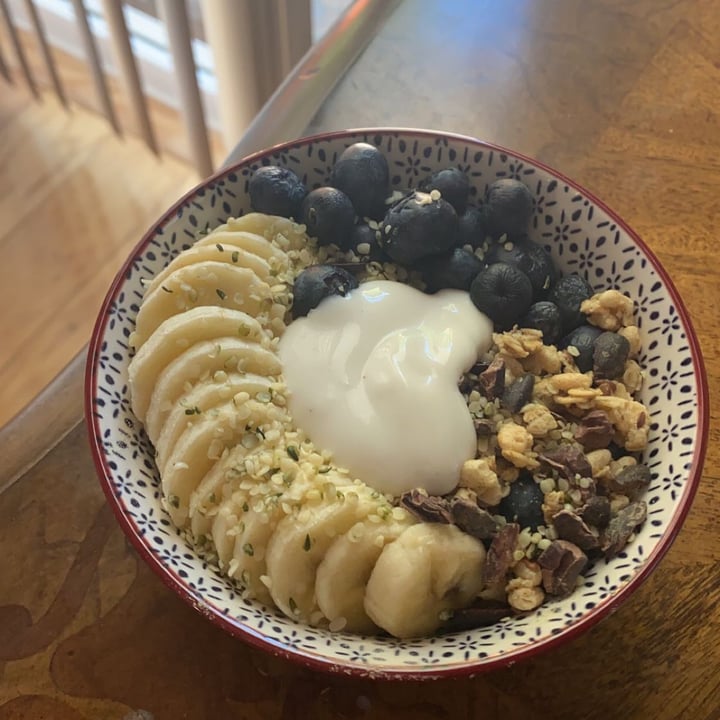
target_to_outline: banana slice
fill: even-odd
[[[256,255],[275,267],[281,268],[286,266],[288,261],[286,254],[272,244],[262,235],[247,231],[226,229],[218,229],[197,241],[193,247],[198,248],[219,244],[224,245],[231,245]]]
[[[262,236],[267,240],[282,241],[278,236],[294,240],[293,247],[297,245],[305,246],[308,242],[303,226],[296,223],[292,220],[279,216],[272,216],[260,213],[249,213],[240,217],[227,219],[226,228],[232,232],[247,232]]]
[[[248,490],[236,490],[232,495],[220,504],[213,518],[211,529],[211,534],[218,558],[218,564],[221,569],[226,570],[231,559],[232,559],[236,536],[242,531],[245,513],[247,508]]]
[[[267,574],[271,580],[270,593],[277,607],[290,617],[310,623],[317,606],[315,595],[316,570],[334,539],[376,510],[378,505],[363,488],[355,487],[333,500],[324,500],[317,503],[304,502],[304,508],[296,514],[287,516],[280,521],[268,544],[266,556]]]
[[[218,306],[240,310],[254,317],[264,310],[272,308],[272,293],[269,285],[249,269],[219,262],[206,261],[179,268],[171,273],[162,284],[145,296],[137,316],[133,339],[136,349],[140,349],[161,324],[170,317],[199,306]]]
[[[368,634],[375,634],[379,629],[365,611],[364,603],[366,586],[377,560],[385,546],[396,539],[414,521],[406,514],[406,519],[380,523],[360,522],[331,544],[317,570],[315,590],[318,607],[331,625],[349,632]]]
[[[201,306],[173,316],[165,320],[142,346],[130,361],[128,372],[133,411],[140,420],[144,420],[152,392],[160,372],[186,349],[199,342],[225,336],[235,337],[254,342],[269,341],[269,337],[255,318],[242,311],[212,306]]]
[[[190,248],[182,252],[177,256],[159,273],[153,279],[146,289],[144,294],[148,294],[158,287],[162,285],[166,278],[179,268],[205,261],[223,262],[247,268],[254,271],[260,279],[268,282],[271,277],[271,271],[270,264],[262,257],[237,246],[227,244],[217,243],[216,244]]]
[[[201,481],[197,488],[191,493],[189,505],[190,525],[194,537],[206,536],[212,533],[212,525],[222,503],[231,497],[234,492],[238,491],[241,483],[247,476],[240,470],[249,451],[243,444],[238,444],[225,453]]]
[[[206,413],[221,404],[233,400],[238,410],[238,417],[250,418],[251,409],[258,405],[242,407],[245,403],[240,393],[247,393],[250,399],[256,399],[259,393],[263,397],[270,397],[272,382],[269,378],[253,374],[229,373],[224,383],[208,380],[200,383],[179,399],[167,416],[155,444],[156,456],[156,463],[159,468],[164,466],[165,459],[183,431],[200,420]]]
[[[214,373],[247,372],[271,377],[280,374],[281,365],[276,353],[262,347],[258,344],[233,337],[220,337],[213,341],[203,341],[192,346],[169,364],[159,375],[153,391],[144,422],[146,431],[151,442],[155,443],[160,434],[163,424],[169,413],[180,397],[188,391],[189,386],[201,379],[208,377],[216,378]]]
[[[246,511],[240,516],[237,528],[239,532],[233,537],[232,558],[228,572],[229,576],[237,579],[251,592],[252,596],[266,604],[272,604],[272,599],[268,589],[261,579],[266,573],[266,550],[268,542],[284,513],[279,505],[251,499],[245,505]]]
[[[236,437],[245,446],[249,440],[253,444],[259,442],[256,436],[256,425],[279,418],[282,412],[272,404],[243,398],[242,403],[238,403],[234,399],[211,408],[200,415],[198,419],[181,430],[175,442],[163,448],[163,453],[156,453],[156,464],[162,477],[168,473],[171,463],[189,437],[193,437],[193,431],[200,426],[214,427],[214,433],[219,440]],[[236,442],[224,443],[222,444],[214,443],[211,453],[216,461],[224,458],[224,449],[234,447]],[[225,427],[229,422],[232,433],[225,432]],[[205,476],[198,478],[198,488]]]
[[[207,416],[183,432],[168,457],[164,467],[160,468],[161,481],[164,494],[167,499],[169,512],[176,526],[183,527],[186,523],[188,516],[190,495],[197,487],[226,448],[236,445],[245,433],[245,422],[238,420],[235,406],[229,403],[207,414]]]
[[[281,520],[302,504],[305,495],[313,486],[300,474],[289,487],[283,489],[268,487],[262,495],[249,494],[244,505],[244,510],[239,523],[239,531],[234,538],[233,559],[230,564],[229,575],[237,579],[251,592],[252,596],[267,604],[272,605],[272,598],[267,586],[263,580],[267,573],[266,552],[269,542]]]
[[[441,613],[468,605],[482,589],[482,572],[485,560],[485,549],[480,542],[451,525],[420,523],[407,528],[398,538],[383,549],[368,582],[365,595],[365,608],[368,615],[377,625],[397,638],[409,638],[431,634],[436,631],[442,622]]]

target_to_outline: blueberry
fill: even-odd
[[[384,262],[388,262],[389,258],[380,247],[377,237],[378,230],[371,228],[367,223],[361,222],[355,225],[349,239],[349,244],[340,246],[343,250],[351,250],[364,259],[371,261]]]
[[[385,201],[389,194],[389,170],[386,158],[375,146],[365,143],[355,143],[347,148],[338,159],[333,168],[330,184],[344,192],[351,200],[358,216],[362,218],[367,217],[380,220],[385,212]]]
[[[255,171],[250,179],[248,187],[252,208],[257,212],[289,218],[299,218],[301,205],[307,193],[306,188],[294,172],[286,168],[271,165],[262,167]]]
[[[574,357],[575,363],[580,371],[584,373],[593,369],[593,351],[595,341],[602,332],[599,328],[585,324],[574,329],[560,341],[559,346],[562,350],[571,346],[576,349],[572,353]]]
[[[596,338],[593,348],[593,371],[596,378],[611,379],[618,379],[623,375],[630,348],[629,342],[625,337],[614,332],[603,332]]]
[[[309,236],[317,238],[319,245],[335,244],[341,247],[346,243],[353,230],[355,215],[354,207],[347,195],[338,189],[330,187],[321,187],[310,192],[303,201],[301,212],[301,221],[306,225]]]
[[[533,211],[534,203],[533,198],[528,188],[521,181],[510,178],[504,178],[494,182],[487,188],[485,198],[485,205],[487,209],[488,227],[491,234],[495,239],[505,234],[511,239],[522,236],[527,232]]]
[[[318,306],[321,301],[327,297],[334,295],[344,296],[351,290],[358,287],[358,283],[355,277],[342,268],[329,265],[313,265],[305,269],[296,277],[293,288],[293,302],[292,309],[293,317],[297,318],[307,315],[310,311]]]
[[[429,193],[433,190],[438,190],[443,198],[452,205],[459,215],[464,213],[467,205],[470,189],[470,183],[467,175],[455,167],[452,167],[435,172],[419,184],[418,190]]]
[[[520,327],[536,329],[541,331],[543,335],[543,340],[545,344],[555,344],[561,335],[562,327],[560,312],[557,306],[553,303],[549,301],[539,301],[532,305],[525,316],[518,323]]]
[[[449,288],[468,291],[473,280],[484,267],[484,263],[473,253],[461,248],[454,248],[450,254],[431,258],[427,260],[422,269],[422,276],[428,291],[432,293]]]
[[[580,309],[582,302],[592,296],[594,290],[585,279],[575,273],[563,277],[554,284],[549,293],[547,299],[555,303],[560,311],[564,333],[568,333],[572,330],[585,322],[585,317]]]
[[[434,199],[428,194],[414,191],[408,194],[389,208],[381,225],[379,242],[381,247],[391,259],[402,264],[412,265],[425,258],[446,252],[455,245],[458,231],[458,219],[453,206],[441,198]]]
[[[511,483],[509,493],[499,504],[499,512],[509,522],[517,522],[521,528],[530,528],[534,533],[538,526],[545,524],[542,508],[544,497],[542,490],[530,475],[522,474],[515,482]]]
[[[528,310],[532,301],[532,285],[526,275],[516,267],[505,263],[496,263],[489,266],[477,275],[470,288],[470,297],[478,309],[489,317],[499,329],[510,329]]]
[[[466,210],[459,216],[459,228],[457,244],[461,247],[468,245],[475,249],[482,247],[485,242],[487,235],[487,221],[484,206],[471,205],[467,206]]]
[[[487,263],[504,262],[516,266],[526,274],[530,280],[533,287],[533,296],[535,301],[542,299],[547,295],[549,289],[556,280],[557,272],[551,256],[542,246],[525,237],[492,245],[486,256]]]

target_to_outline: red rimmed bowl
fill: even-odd
[[[120,270],[103,303],[90,344],[85,391],[86,415],[93,455],[103,489],[123,529],[143,558],[169,587],[211,621],[250,644],[315,669],[385,679],[425,679],[477,673],[537,654],[588,629],[627,599],[659,562],[684,522],[700,478],[708,431],[708,392],[699,346],[686,310],[666,271],[640,238],[603,203],[559,173],[517,153],[467,137],[420,130],[368,129],[328,134],[294,141],[258,153],[206,180],[171,207],[149,230]],[[234,583],[208,565],[175,528],[161,505],[159,479],[151,446],[131,409],[126,375],[130,356],[128,341],[143,293],[142,279],[155,275],[180,251],[190,246],[199,232],[250,210],[247,181],[260,164],[279,164],[293,169],[310,187],[325,184],[335,159],[348,145],[358,141],[374,143],[390,161],[392,189],[407,190],[432,171],[455,165],[469,174],[476,197],[497,177],[515,177],[526,183],[536,199],[530,238],[546,246],[562,271],[583,274],[597,291],[614,287],[634,298],[643,345],[640,363],[646,375],[640,399],[650,409],[652,424],[644,461],[652,470],[652,482],[645,495],[649,515],[633,541],[615,559],[597,561],[585,574],[585,583],[570,596],[546,604],[526,617],[508,618],[489,627],[410,641],[336,633],[301,625],[254,601],[243,599]]]

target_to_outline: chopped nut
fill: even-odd
[[[616,460],[611,461],[610,466],[610,478],[615,478],[626,468],[635,466],[637,464],[637,460],[632,456],[626,455],[620,457]]]
[[[479,501],[488,506],[496,506],[503,497],[503,490],[496,473],[490,466],[487,458],[479,458],[466,461],[462,466],[459,485],[474,490]]]
[[[581,448],[574,445],[563,445],[557,449],[541,454],[539,457],[541,461],[558,472],[561,476],[570,480],[575,478],[577,474],[581,477],[591,477],[592,473],[592,468]]]
[[[499,428],[497,439],[503,457],[517,467],[533,469],[539,466],[536,456],[532,451],[534,440],[533,436],[523,427],[511,421],[504,424]]]
[[[485,564],[483,568],[483,579],[485,585],[491,585],[503,581],[513,563],[513,554],[516,548],[520,529],[517,523],[508,523],[497,531],[487,552]]]
[[[606,413],[602,410],[592,410],[581,419],[575,434],[575,439],[582,444],[586,451],[590,451],[605,448],[609,445],[613,435],[613,427]]]
[[[532,403],[525,405],[522,409],[522,417],[527,430],[535,437],[544,437],[552,430],[556,429],[558,426],[557,420],[546,406],[538,403]]]
[[[647,466],[635,464],[626,467],[613,477],[611,484],[613,489],[631,498],[635,498],[650,484],[651,478],[651,472]]]
[[[512,615],[512,609],[505,601],[485,600],[479,600],[469,607],[453,611],[452,615],[443,623],[440,629],[441,632],[457,632],[493,624],[506,617]]]
[[[452,521],[448,502],[442,498],[434,496],[429,496],[425,493],[415,489],[403,494],[400,499],[400,505],[410,512],[413,515],[423,522],[431,522],[450,524]]]
[[[489,400],[493,400],[502,396],[505,388],[505,379],[506,365],[502,358],[496,357],[488,367],[488,368],[478,375],[478,384],[481,394]]]
[[[572,543],[565,540],[556,540],[538,557],[538,564],[542,567],[543,587],[549,594],[561,596],[569,594],[575,587],[577,578],[587,564],[587,558],[580,548]]]
[[[614,494],[610,496],[610,507],[612,515],[616,515],[621,511],[628,506],[630,502],[629,498],[625,495],[619,494]]]
[[[599,547],[599,541],[580,517],[571,511],[563,510],[553,517],[553,523],[559,538],[570,541],[583,550],[591,550]]]
[[[605,330],[616,331],[625,326],[633,325],[633,300],[616,290],[612,289],[594,295],[581,304],[581,312],[586,315],[589,323]]]
[[[538,607],[543,603],[545,596],[543,590],[539,587],[518,587],[508,593],[508,602],[511,607],[518,611],[524,612],[532,610]]]
[[[517,578],[520,578],[531,583],[531,586],[539,586],[542,582],[542,571],[540,567],[537,563],[525,558],[514,564],[513,571]]]
[[[459,497],[454,497],[450,505],[452,521],[462,531],[478,539],[483,540],[492,538],[497,532],[497,524],[492,515],[485,510],[479,507],[477,504]]]
[[[645,502],[634,502],[618,512],[616,516],[612,518],[604,534],[602,547],[606,559],[610,559],[619,553],[625,546],[630,536],[635,532],[636,528],[644,522],[647,512],[647,506]]]
[[[588,499],[587,503],[580,511],[582,518],[586,523],[595,527],[595,528],[602,529],[606,527],[610,520],[611,514],[611,509],[610,502],[606,496],[596,495]]]

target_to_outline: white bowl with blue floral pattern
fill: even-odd
[[[544,165],[505,149],[462,136],[420,130],[370,129],[334,133],[287,143],[256,154],[206,180],[171,207],[149,230],[120,270],[101,308],[90,345],[86,391],[86,415],[93,453],[102,486],[123,530],[147,563],[177,594],[218,626],[253,645],[315,669],[368,677],[422,679],[476,673],[517,661],[578,635],[620,605],[651,572],[673,541],[686,515],[700,478],[708,427],[708,396],[700,349],[686,310],[668,275],[648,248],[621,219],[584,189]],[[411,641],[380,637],[365,637],[311,628],[295,622],[272,609],[242,598],[232,581],[210,568],[174,527],[160,504],[160,485],[151,447],[131,409],[126,375],[130,354],[128,341],[144,290],[140,279],[155,275],[180,251],[190,246],[199,231],[249,211],[248,179],[259,165],[274,164],[290,167],[310,188],[325,184],[336,158],[348,145],[361,140],[378,146],[390,162],[392,189],[408,189],[431,172],[453,165],[465,171],[472,181],[472,196],[481,196],[485,186],[499,177],[522,179],[536,197],[530,237],[548,248],[562,271],[582,273],[597,291],[614,287],[634,298],[644,344],[640,363],[647,375],[640,399],[650,409],[652,424],[644,460],[653,473],[646,495],[649,516],[632,543],[611,561],[599,560],[585,574],[585,584],[567,598],[549,602],[527,616],[507,619],[488,627]]]

